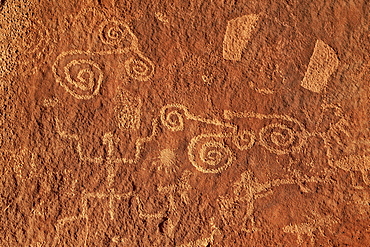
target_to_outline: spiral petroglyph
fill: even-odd
[[[260,139],[260,143],[267,149],[272,152],[278,154],[284,154],[292,152],[296,152],[300,150],[301,146],[303,145],[303,141],[299,134],[293,130],[289,126],[282,124],[271,124],[266,126],[260,131],[259,135]]]
[[[168,105],[170,106],[163,107],[161,110],[161,114],[160,116],[162,124],[170,130],[173,131],[180,131],[184,130],[184,117],[183,113],[184,109],[181,107],[173,105]]]
[[[132,57],[127,60],[126,60],[124,65],[127,73],[131,78],[141,81],[145,81],[149,80],[152,76],[154,72],[154,64],[147,58],[143,56],[139,53],[135,53]]]
[[[214,134],[206,134],[197,136],[191,140],[188,149],[189,159],[195,168],[200,171],[204,173],[219,173],[224,170],[228,168],[232,163],[234,161],[234,157],[233,153],[229,147],[223,143],[224,135]]]
[[[136,48],[137,48],[137,45],[138,41],[136,37],[131,31],[130,29],[125,23],[113,20],[109,20],[111,21],[104,21],[100,26],[100,39],[101,39],[103,43],[110,45],[127,47],[132,46]]]
[[[73,60],[67,64],[64,68],[64,75],[61,76],[65,79],[60,81],[61,86],[65,88],[65,90],[78,99],[89,99],[98,94],[103,80],[103,73],[101,68],[98,64],[91,60],[81,59],[79,60]]]

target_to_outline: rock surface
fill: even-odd
[[[370,239],[370,2],[365,0],[281,0],[277,1],[191,0],[160,1],[112,0],[82,0],[50,1],[2,0],[0,4],[0,234],[0,246],[317,246],[369,246]]]

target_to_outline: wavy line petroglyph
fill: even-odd
[[[314,50],[309,63],[307,70],[303,79],[301,82],[301,86],[313,92],[320,93],[326,86],[329,80],[331,75],[335,72],[339,65],[339,60],[334,50],[328,45],[321,40],[317,40],[315,46]]]
[[[223,58],[228,60],[237,61],[241,60],[242,51],[246,46],[251,37],[259,19],[259,16],[255,14],[251,14],[236,18],[232,20],[228,21],[224,38],[223,45]]]
[[[114,158],[110,157],[110,161],[109,162],[113,164],[118,163],[137,163],[140,158],[143,146],[144,143],[152,141],[155,136],[157,135],[158,131],[157,126],[158,128],[157,119],[154,119],[152,123],[152,131],[150,135],[146,137],[138,138],[135,142],[135,153],[134,158],[129,159],[127,158]],[[90,157],[83,154],[82,147],[82,143],[79,136],[74,134],[69,134],[65,131],[63,131],[59,120],[56,116],[55,118],[55,124],[57,133],[63,138],[67,139],[71,141],[75,142],[76,146],[75,149],[81,161],[85,161],[95,163],[101,163],[104,161],[103,157]],[[116,140],[113,139],[111,133],[106,133],[103,138],[103,142],[109,150],[113,150],[113,145],[116,145]]]

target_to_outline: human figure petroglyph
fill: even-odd
[[[254,219],[253,215],[254,211],[254,201],[260,198],[268,196],[272,193],[271,189],[272,185],[268,183],[264,184],[258,182],[251,172],[248,171],[241,174],[240,180],[234,183],[233,192],[233,196],[221,196],[219,199],[219,208],[220,212],[223,222],[227,225],[237,225],[240,220],[243,222],[242,230],[249,232],[258,231],[259,229],[254,226]],[[247,229],[245,225],[247,221],[251,221],[252,225],[250,229]],[[239,207],[242,209],[235,209],[235,207]],[[236,212],[240,210],[240,212]]]

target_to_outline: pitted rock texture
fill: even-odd
[[[370,3],[365,0],[263,1],[199,0],[155,1],[118,0],[48,1],[0,0],[0,246],[89,246],[370,246]]]

